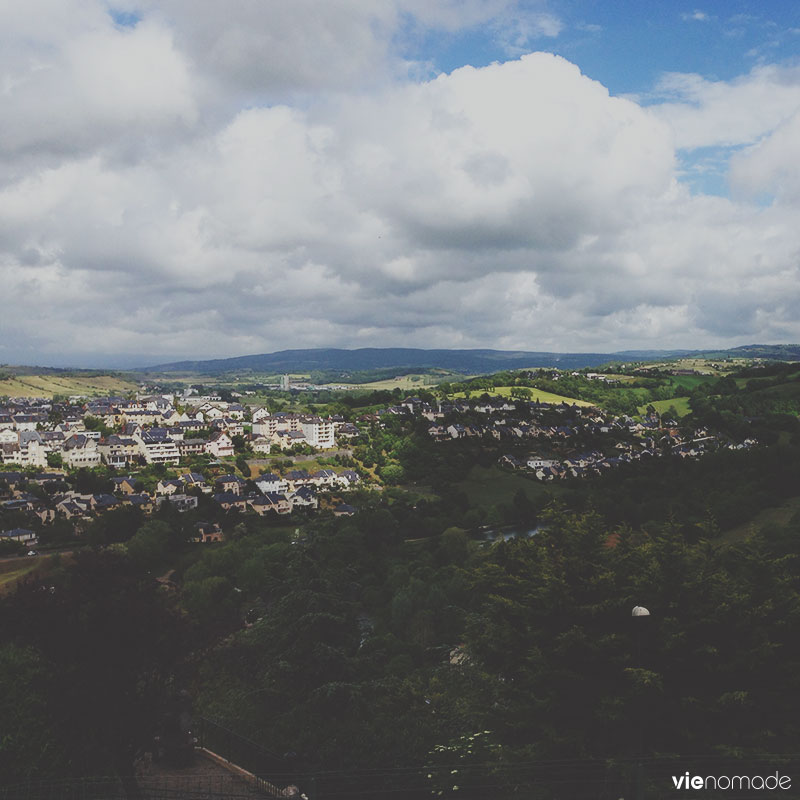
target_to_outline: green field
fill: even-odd
[[[466,479],[456,485],[468,497],[471,505],[475,507],[488,507],[493,505],[511,503],[516,493],[522,489],[533,502],[545,496],[558,494],[561,488],[550,483],[546,484],[531,478],[527,478],[518,473],[506,471],[495,465],[487,468],[476,464],[470,471]]]
[[[787,525],[796,514],[800,513],[800,497],[794,497],[779,506],[763,510],[750,521],[725,532],[719,539],[719,543],[731,544],[745,540],[768,525]]]
[[[436,375],[424,374],[409,374],[388,379],[359,384],[334,383],[335,386],[344,385],[353,390],[392,390],[396,388],[403,390],[423,389],[436,386],[437,384],[450,378]],[[463,379],[461,375],[458,379]]]
[[[587,407],[593,406],[592,403],[552,393],[538,389],[531,388],[531,400],[549,404],[559,404],[563,402],[572,405]],[[480,397],[483,393],[500,397],[511,397],[512,390],[521,387],[500,386],[490,390],[475,390],[470,393],[473,398]],[[450,396],[455,399],[464,398],[466,393],[460,392]]]
[[[674,386],[680,386],[688,389],[692,391],[700,385],[706,383],[715,382],[719,379],[718,376],[702,375],[677,375],[669,377],[670,383]]]
[[[655,367],[661,369],[671,369],[696,370],[705,373],[711,377],[718,377],[743,366],[745,362],[738,364],[729,363],[720,366],[718,360],[703,358],[680,358],[673,361],[648,363],[646,367]],[[704,377],[702,376],[687,376],[690,377]]]
[[[736,383],[739,388],[743,388],[750,384],[756,389],[761,385],[769,388],[769,383],[776,378],[773,376],[749,376],[751,377],[735,378]],[[781,379],[783,383],[788,383],[796,381],[800,378],[800,372],[786,374]]]
[[[21,397],[51,397],[55,395],[79,395],[98,396],[112,394],[123,394],[137,390],[136,382],[109,375],[83,376],[37,375],[20,375],[13,378],[0,381],[0,396]]]
[[[32,576],[34,572],[41,572],[44,568],[42,557],[32,558],[23,558],[0,562],[0,595],[7,594],[12,592],[18,581],[27,576]]]
[[[306,460],[299,460],[297,456],[292,457],[288,454],[272,453],[257,459],[248,459],[252,477],[257,478],[262,472],[262,470],[273,471],[277,470],[270,465],[274,462],[286,460],[294,460],[293,466],[288,469],[301,470],[305,470],[311,473],[324,469],[332,469],[337,472],[340,472],[346,468],[341,466],[322,463],[316,458],[311,457]],[[323,455],[319,457],[325,460],[326,456]]]
[[[662,414],[666,413],[670,407],[674,407],[679,417],[687,416],[691,411],[689,404],[689,398],[684,397],[655,401],[647,405],[652,405],[656,409],[657,413]],[[638,408],[639,414],[646,414],[647,404]]]

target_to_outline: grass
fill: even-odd
[[[346,384],[350,389],[357,390],[392,390],[396,388],[403,390],[424,389],[427,387],[433,387],[445,379],[435,375],[404,375],[393,378],[360,384]]]
[[[772,524],[785,525],[791,521],[795,514],[800,513],[800,497],[794,497],[779,506],[765,509],[758,513],[752,520],[727,531],[720,536],[718,540],[720,544],[732,544],[746,540],[765,527]]]
[[[417,502],[421,499],[428,500],[433,500],[437,499],[438,495],[431,486],[427,486],[412,484],[399,484],[391,487],[390,492],[396,492],[403,493],[406,497],[406,499],[412,502]],[[387,501],[391,504],[394,499],[390,495]]]
[[[434,387],[443,382],[468,380],[476,376],[444,371],[437,371],[430,373],[412,373],[391,378],[356,384],[349,383],[345,380],[338,382],[334,382],[330,385],[345,385],[351,390],[364,390],[368,391],[377,390],[392,390],[396,388],[403,390],[420,390]]]
[[[642,387],[631,387],[617,390],[620,396],[636,401],[643,402],[647,400],[651,395],[650,391],[646,388]]]
[[[778,385],[756,390],[752,395],[757,397],[766,398],[775,401],[784,401],[792,403],[796,403],[800,398],[800,382],[787,382]]]
[[[291,459],[290,455],[270,454],[258,459],[247,459],[251,470],[251,476],[256,477],[260,476],[262,469],[269,468],[269,471],[277,471],[270,466],[272,462]],[[339,465],[325,464],[322,463],[316,458],[311,457],[307,460],[296,460],[290,469],[300,470],[304,469],[310,473],[323,469],[332,469],[337,472],[347,469]],[[326,459],[325,455],[319,458]]]
[[[133,391],[138,387],[135,382],[109,375],[77,377],[53,375],[20,375],[13,378],[0,381],[0,395],[7,395],[11,397],[51,397],[55,395],[82,395],[95,396],[111,394],[122,394]]]
[[[719,378],[718,376],[682,375],[678,375],[674,376],[670,376],[669,380],[672,385],[679,386],[689,389],[690,391],[694,390],[697,386],[711,382],[716,382]]]
[[[48,560],[46,557],[26,557],[18,560],[13,560],[0,562],[0,596],[11,593],[19,580],[35,574],[41,574],[47,570]]]
[[[497,466],[483,467],[476,464],[470,471],[467,478],[459,483],[458,487],[465,493],[473,507],[486,507],[503,503],[507,504],[512,502],[515,494],[521,489],[526,493],[531,500],[535,501],[549,495],[558,493],[561,488],[548,484],[544,484],[534,479],[524,477],[520,474],[503,470]]]
[[[689,404],[689,398],[685,397],[680,397],[666,400],[654,401],[646,405],[643,405],[638,408],[639,414],[646,414],[647,405],[652,405],[660,415],[667,412],[670,407],[674,407],[679,417],[687,416],[691,411]]]
[[[531,400],[549,404],[559,404],[563,402],[572,405],[587,407],[593,406],[592,403],[552,393],[538,389],[530,388],[531,396]],[[511,397],[511,393],[513,389],[517,389],[520,387],[500,386],[490,390],[475,390],[470,393],[473,398],[479,397],[485,393],[491,396],[506,397]],[[464,398],[466,393],[460,392],[450,396],[455,399]]]

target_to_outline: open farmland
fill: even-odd
[[[541,403],[552,404],[556,404],[565,403],[578,406],[589,407],[593,405],[592,403],[534,388],[530,388],[531,395],[530,399]],[[512,390],[517,390],[521,387],[500,386],[489,390],[474,390],[470,393],[472,397],[479,397],[484,393],[491,396],[504,397],[511,397]],[[463,399],[465,395],[464,391],[451,395],[452,398],[459,399]]]
[[[44,375],[19,375],[0,381],[0,396],[19,397],[52,397],[56,395],[71,396],[75,395],[98,396],[113,394],[123,394],[136,390],[137,384],[133,381],[110,375],[72,376],[53,374]]]
[[[670,407],[674,407],[679,417],[687,416],[691,411],[688,397],[679,397],[665,400],[654,401],[646,405],[640,406],[638,410],[640,414],[646,413],[647,405],[652,405],[655,409],[657,413],[662,414],[666,413]]]
[[[669,378],[670,383],[675,386],[679,386],[692,391],[700,385],[710,383],[714,383],[719,379],[718,376],[706,375],[674,375]]]
[[[396,388],[403,390],[423,389],[436,386],[439,383],[450,378],[437,375],[425,374],[411,374],[407,375],[403,375],[388,379],[359,384],[350,384],[349,388],[357,390],[392,390]]]

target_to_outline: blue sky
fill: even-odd
[[[545,8],[561,22],[562,28],[557,36],[539,38],[537,44],[576,63],[585,74],[601,82],[615,94],[650,95],[662,72],[694,72],[719,80],[730,80],[746,72],[758,63],[796,60],[800,46],[800,6],[790,2],[709,2],[696,5],[673,2],[645,2],[632,0],[574,0],[572,2],[520,3],[519,10],[538,14]],[[465,64],[484,66],[494,61],[505,61],[511,56],[489,29],[482,26],[469,31],[431,34],[419,49],[419,56],[433,61],[439,70],[447,72]]]
[[[33,0],[0,7],[0,281],[5,299],[0,329],[0,363],[107,365],[238,355],[296,347],[420,346],[576,351],[720,347],[752,342],[800,342],[800,241],[796,221],[800,206],[800,5],[787,2],[682,3],[575,0],[293,0]]]
[[[690,4],[628,0],[574,0],[570,2],[519,3],[518,10],[538,14],[546,11],[561,23],[558,35],[535,38],[536,48],[553,52],[578,65],[584,74],[602,83],[613,95],[634,95],[642,105],[658,103],[668,95],[658,87],[662,76],[668,73],[696,73],[710,80],[732,81],[761,64],[797,64],[800,51],[800,5],[789,2],[752,3],[739,1]],[[531,40],[519,48],[510,48],[498,39],[497,31],[483,26],[466,31],[432,33],[409,50],[413,57],[432,63],[437,71],[448,72],[466,64],[482,66],[512,58],[531,47]],[[727,196],[726,167],[730,148],[700,148],[697,152],[684,150],[679,154],[685,170],[684,179],[694,191]]]

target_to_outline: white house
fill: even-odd
[[[211,454],[217,458],[221,458],[234,455],[234,449],[231,437],[226,433],[221,431],[212,435],[206,444],[206,452]]]

